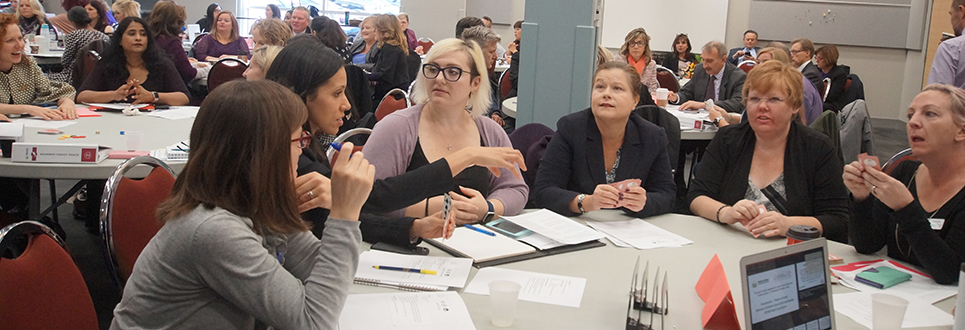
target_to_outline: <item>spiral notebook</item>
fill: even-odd
[[[405,255],[380,251],[365,251],[360,255],[358,268],[355,277],[355,283],[359,284],[393,288],[409,291],[446,291],[450,287],[462,288],[466,285],[472,264],[472,260],[464,258],[440,257]],[[374,266],[384,266],[428,270],[436,271],[435,275],[380,269],[375,269]]]

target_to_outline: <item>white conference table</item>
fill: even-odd
[[[668,214],[645,219],[651,223],[692,240],[693,244],[681,247],[644,250],[617,247],[608,241],[606,246],[500,265],[495,267],[585,278],[587,282],[580,307],[575,308],[523,301],[518,302],[516,319],[511,329],[623,329],[627,311],[630,280],[637,257],[641,257],[641,263],[650,262],[651,283],[656,268],[668,272],[669,306],[664,330],[702,329],[700,312],[704,306],[694,287],[703,270],[716,253],[720,258],[735,301],[738,318],[743,326],[743,300],[741,293],[739,262],[743,256],[786,246],[786,238],[756,239],[738,226],[722,226],[702,218],[676,214]],[[472,320],[477,329],[498,329],[490,323],[491,311],[488,296],[465,293],[458,291],[468,307]],[[829,241],[829,251],[843,258],[848,263],[862,260],[887,259],[882,251],[875,255],[859,255],[851,246]],[[620,211],[604,210],[573,218],[578,221],[585,219],[605,221],[630,219]],[[401,292],[393,289],[354,284],[350,289],[350,294]],[[866,329],[849,318],[838,313],[835,317],[836,329]],[[955,298],[940,301],[936,306],[948,313],[954,307]],[[430,249],[430,256],[450,256],[427,243],[421,243]],[[835,294],[854,291],[836,284],[832,287]],[[364,243],[362,250],[367,250],[369,245]],[[474,267],[469,282],[476,272]]]
[[[63,50],[52,50],[47,52],[41,53],[31,54],[27,54],[34,58],[38,65],[49,65],[60,64],[63,56],[64,52]]]
[[[94,144],[110,147],[116,150],[126,150],[128,141],[119,131],[139,131],[144,134],[139,150],[148,151],[165,147],[189,138],[193,118],[176,120],[171,120],[149,116],[144,113],[139,116],[126,116],[119,112],[100,110],[101,117],[83,117],[77,119],[75,124],[61,128],[63,134],[53,135],[37,134],[38,128],[24,127],[24,142],[56,143],[61,144],[73,143]],[[29,206],[29,219],[39,219],[40,211],[40,179],[69,179],[73,180],[96,179],[108,179],[118,165],[122,163],[124,159],[108,159],[96,164],[25,163],[12,162],[10,158],[0,158],[0,176],[15,178],[30,179]],[[147,168],[130,171],[128,177],[142,177],[148,174]],[[85,138],[59,140],[60,135],[70,135],[85,136]],[[176,173],[183,167],[183,163],[174,162],[169,164]]]
[[[516,119],[517,97],[511,97],[503,100],[502,105],[502,112],[508,116]]]

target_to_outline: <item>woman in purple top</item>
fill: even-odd
[[[229,11],[221,11],[216,17],[216,21],[212,33],[203,37],[194,47],[195,58],[204,61],[216,61],[226,56],[242,55],[246,56],[251,55],[247,43],[244,39],[239,37],[239,30],[238,23],[234,15]]]
[[[171,1],[163,1],[156,4],[147,20],[150,30],[155,33],[156,41],[158,46],[172,61],[182,80],[187,83],[197,78],[206,76],[207,70],[207,63],[193,63],[187,56],[182,47],[182,43],[180,38],[181,28],[185,24],[186,14],[185,8]],[[202,69],[195,68],[195,64]]]
[[[391,113],[380,121],[365,145],[367,155],[376,169],[376,179],[383,179],[414,171],[435,161],[467,149],[479,152],[492,148],[513,150],[511,143],[503,128],[487,117],[481,116],[490,106],[490,85],[485,63],[479,46],[459,39],[446,39],[435,44],[429,52],[416,81],[412,97],[418,105]],[[453,207],[459,209],[464,205],[476,216],[475,220],[484,222],[501,215],[515,215],[521,212],[527,201],[529,189],[516,171],[503,168],[473,166],[463,170],[453,178],[454,190],[466,196],[456,195]],[[438,212],[442,207],[442,196],[436,196],[392,213],[392,215],[422,216]]]

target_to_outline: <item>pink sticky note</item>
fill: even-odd
[[[101,117],[102,115],[98,113],[94,112],[94,111],[87,107],[76,107],[76,111],[78,115],[78,117]]]

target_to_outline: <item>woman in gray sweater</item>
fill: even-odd
[[[221,86],[203,103],[191,131],[192,152],[167,201],[158,206],[158,219],[165,224],[138,257],[110,329],[254,329],[256,319],[276,329],[330,329],[335,328],[358,263],[358,249],[361,236],[357,219],[372,186],[374,169],[359,152],[350,157],[339,157],[333,166],[331,211],[322,240],[316,239],[299,215],[293,180],[299,154],[313,139],[300,128],[308,112],[300,98],[277,83],[264,80],[255,82],[235,81]]]

